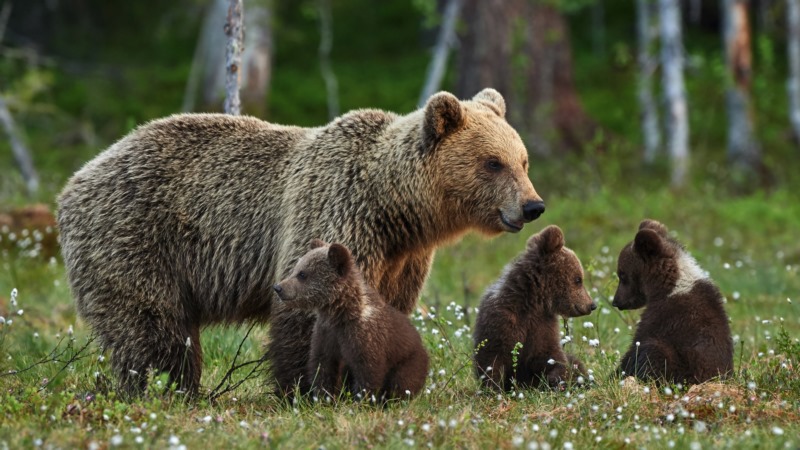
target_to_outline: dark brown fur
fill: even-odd
[[[515,380],[520,386],[537,386],[543,384],[556,388],[562,381],[575,380],[579,374],[585,376],[585,370],[578,359],[564,352],[560,343],[559,316],[574,317],[589,314],[596,306],[583,285],[583,271],[580,262],[573,252],[565,247],[563,233],[557,226],[549,226],[529,239],[526,251],[506,267],[503,276],[485,293],[479,308],[474,334],[476,374],[485,386],[505,390],[512,389]],[[517,367],[514,371],[512,352],[518,342],[523,346],[518,351]],[[555,364],[547,363],[552,358]]]
[[[445,92],[432,96],[427,106],[404,116],[377,110],[355,110],[319,128],[281,126],[246,117],[211,114],[177,115],[141,126],[88,163],[72,177],[58,199],[62,251],[77,310],[112,354],[112,365],[127,391],[141,390],[148,368],[166,371],[186,390],[198,390],[202,363],[199,335],[202,326],[270,320],[269,359],[280,390],[290,393],[305,374],[314,315],[304,311],[288,310],[273,302],[272,285],[286,276],[314,237],[341,243],[350,248],[365,279],[393,306],[405,314],[412,311],[429,270],[435,249],[473,229],[492,235],[505,231],[518,231],[525,221],[522,205],[540,200],[527,176],[527,149],[499,111],[505,111],[502,97],[490,88],[464,102]],[[187,336],[194,345],[186,348]]]
[[[674,383],[699,383],[720,376],[725,377],[733,372],[733,346],[722,296],[715,284],[699,268],[691,257],[679,243],[669,236],[666,227],[656,221],[644,220],[633,242],[626,245],[620,254],[618,264],[619,285],[612,304],[620,309],[634,309],[646,306],[629,349],[622,359],[618,371],[646,380],[652,379]]]
[[[418,393],[424,385],[428,369],[428,356],[424,349],[419,334],[406,316],[388,305],[382,297],[364,281],[347,248],[338,244],[329,245],[315,239],[311,244],[312,250],[300,258],[291,275],[274,286],[278,296],[289,307],[318,313],[313,332],[309,362],[307,369],[308,377],[317,392],[338,398],[346,378],[349,391],[364,398],[387,399],[408,398]]]

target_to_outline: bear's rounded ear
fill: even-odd
[[[460,101],[452,94],[445,92],[440,92],[430,97],[424,109],[423,136],[424,145],[426,149],[431,149],[445,137],[450,134],[458,130],[464,125],[465,119],[463,108]]]
[[[485,88],[473,97],[473,101],[480,102],[494,111],[499,117],[504,118],[506,113],[506,104],[504,99],[500,93],[494,89],[490,88]]]
[[[550,254],[559,251],[564,247],[565,243],[563,232],[558,226],[550,225],[529,239],[528,244],[529,247],[536,247],[541,254]]]
[[[639,231],[635,236],[633,248],[634,252],[644,259],[653,258],[663,256],[668,254],[668,250],[664,241],[657,230],[646,228]]]
[[[327,245],[328,244],[320,239],[315,239],[317,238],[313,239],[309,242],[309,248],[312,250],[318,248],[323,247]]]
[[[343,277],[349,274],[352,269],[353,262],[351,253],[346,247],[337,243],[335,243],[330,245],[328,252],[328,260],[331,266],[340,277]]]
[[[668,230],[666,226],[659,222],[655,220],[649,219],[645,219],[641,221],[639,226],[639,230],[649,229],[655,231],[660,235],[665,237],[668,236]]]

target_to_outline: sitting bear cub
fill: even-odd
[[[300,258],[289,277],[273,286],[280,300],[292,307],[317,313],[317,320],[313,330],[307,377],[314,391],[337,398],[343,388],[364,398],[388,399],[407,398],[418,393],[424,385],[428,369],[428,356],[424,349],[420,336],[407,317],[387,304],[377,291],[367,284],[358,269],[349,250],[340,244],[329,244],[315,238],[311,243],[311,250]]]
[[[620,253],[617,272],[619,283],[612,305],[622,310],[645,307],[635,333],[633,342],[622,359],[618,372],[646,380],[652,379],[674,383],[699,383],[718,376],[726,376],[733,371],[733,346],[727,316],[723,307],[723,298],[717,287],[700,268],[692,257],[677,241],[670,237],[665,226],[653,220],[643,220],[633,242],[626,245]]]
[[[558,316],[575,317],[589,314],[596,306],[583,284],[583,267],[573,251],[565,247],[564,235],[558,226],[550,226],[528,239],[526,251],[505,267],[503,275],[485,293],[479,308],[474,334],[476,372],[484,386],[502,390],[511,390],[515,379],[520,386],[537,386],[545,384],[555,388],[563,381],[572,381],[579,375],[585,375],[585,369],[577,359],[563,351],[560,341]],[[512,353],[516,350],[517,361],[515,366]]]

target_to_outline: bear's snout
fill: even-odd
[[[529,222],[534,220],[540,217],[544,213],[545,209],[545,205],[543,201],[527,201],[523,206],[523,215],[525,222]]]
[[[282,299],[283,288],[278,284],[276,284],[272,286],[278,297]]]
[[[597,309],[597,304],[594,302],[592,302],[590,307],[591,309],[591,311],[593,311]]]

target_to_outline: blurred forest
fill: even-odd
[[[323,124],[331,117],[354,108],[375,107],[405,113],[415,109],[433,86],[467,98],[488,85],[501,91],[509,105],[509,119],[525,140],[534,159],[556,171],[582,163],[586,170],[604,171],[611,165],[623,186],[633,173],[645,173],[648,183],[679,188],[710,180],[740,193],[788,186],[798,165],[800,126],[800,25],[798,0],[636,0],[415,0],[375,2],[366,0],[244,0],[245,44],[241,73],[243,112],[275,122],[311,126]],[[0,6],[0,114],[5,130],[0,136],[0,202],[9,205],[27,202],[25,161],[14,157],[17,147],[27,148],[42,184],[32,198],[50,202],[68,176],[96,153],[144,121],[182,111],[221,111],[223,102],[226,0],[197,0],[114,2],[95,0],[4,0]],[[542,177],[535,163],[531,172]]]

